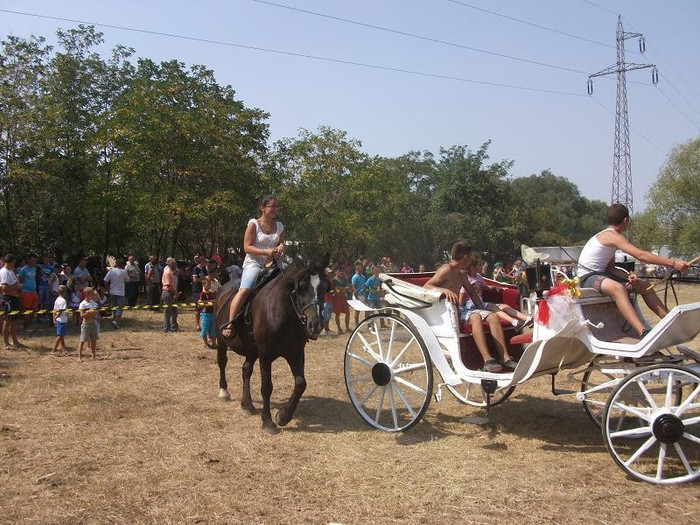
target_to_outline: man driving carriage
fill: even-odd
[[[518,363],[509,355],[502,326],[496,313],[484,309],[482,301],[469,282],[467,271],[471,261],[472,249],[464,244],[457,241],[451,249],[451,260],[440,267],[430,279],[425,283],[424,287],[441,290],[449,301],[459,306],[459,299],[460,289],[464,287],[477,309],[460,310],[460,318],[467,320],[471,325],[473,338],[484,361],[483,369],[488,372],[513,371]],[[489,326],[491,334],[497,344],[500,362],[493,358],[489,352],[486,336],[483,326],[482,321],[486,322]]]
[[[581,287],[591,287],[603,294],[613,297],[620,313],[639,334],[642,339],[648,332],[637,315],[628,295],[629,290],[641,295],[648,307],[661,318],[668,314],[667,309],[647,281],[638,278],[634,272],[628,273],[615,267],[615,252],[620,250],[643,262],[668,266],[680,272],[685,271],[690,264],[686,261],[661,257],[640,249],[629,242],[623,234],[629,227],[630,220],[628,208],[619,203],[609,206],[607,213],[608,228],[595,235],[586,243],[579,257],[577,272]]]

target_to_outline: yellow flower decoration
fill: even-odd
[[[577,298],[581,295],[580,291],[578,287],[579,283],[579,279],[577,276],[572,279],[563,279],[562,281],[567,287],[570,293],[573,298]]]

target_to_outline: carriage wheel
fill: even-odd
[[[446,385],[449,391],[461,402],[472,406],[481,407],[486,407],[486,395],[480,383],[465,382],[456,386]],[[515,384],[505,388],[499,389],[490,396],[490,406],[494,407],[506,401],[515,389]]]
[[[586,370],[582,378],[581,387],[581,393],[586,393],[582,401],[584,409],[593,422],[600,428],[602,428],[605,407],[612,391],[618,384],[623,377],[629,373],[618,361],[593,361]]]
[[[422,418],[429,405],[433,386],[432,363],[424,342],[412,325],[396,316],[382,313],[367,318],[361,322],[351,335],[346,346],[344,368],[345,383],[351,402],[362,419],[372,427],[389,432],[407,431]]]
[[[672,365],[655,365],[640,369],[626,377],[613,391],[605,407],[602,432],[606,447],[618,465],[630,475],[641,480],[657,484],[676,484],[700,478],[700,374],[687,367]]]

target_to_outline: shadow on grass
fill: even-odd
[[[343,401],[331,398],[312,396],[301,398],[294,418],[297,422],[297,426],[288,430],[298,432],[329,433],[337,433],[345,431],[369,431],[373,429],[364,423],[357,414],[349,401]],[[284,404],[279,403],[278,409]]]
[[[525,439],[534,439],[542,442],[541,449],[546,450],[598,453],[605,450],[601,435],[601,431],[586,415],[581,403],[561,399],[536,397],[528,395],[518,395],[491,410],[487,426],[490,438],[494,440],[503,435],[512,435]]]

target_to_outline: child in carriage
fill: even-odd
[[[467,277],[474,290],[482,301],[483,309],[493,312],[501,319],[510,324],[517,330],[532,325],[532,317],[514,309],[505,304],[483,301],[483,291],[489,288],[484,278],[478,271],[482,263],[477,257],[474,257],[470,263]],[[476,309],[476,306],[463,286],[460,291],[459,304],[467,311]]]
[[[467,273],[472,257],[471,247],[459,242],[454,244],[451,250],[451,259],[449,263],[443,264],[427,282],[424,287],[442,291],[445,295],[446,299],[456,305],[459,305],[459,292],[463,286],[477,308],[470,311],[464,311],[464,317],[470,323],[475,343],[484,361],[483,370],[489,372],[513,371],[518,363],[509,355],[502,326],[497,315],[490,311],[483,309],[481,301],[467,278]],[[489,352],[486,336],[482,322],[486,322],[489,326],[491,336],[496,342],[500,362],[493,358]]]

